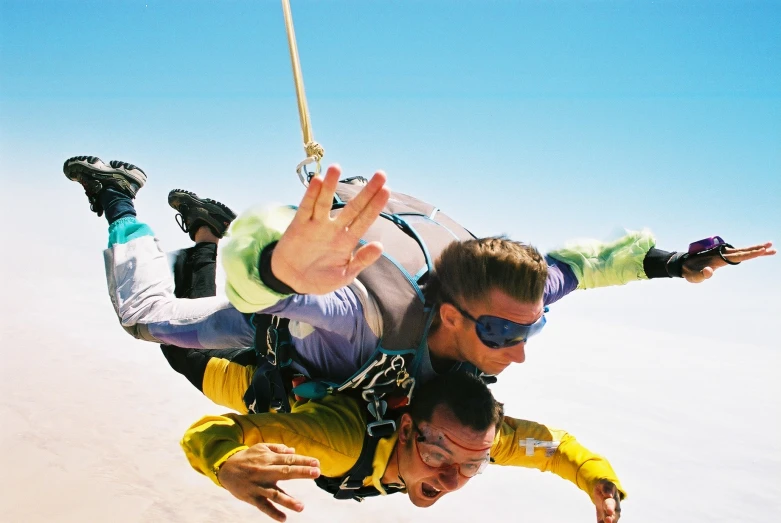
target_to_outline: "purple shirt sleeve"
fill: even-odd
[[[569,265],[561,261],[555,259],[549,256],[544,256],[548,265],[548,274],[545,286],[544,295],[544,304],[547,305],[554,303],[573,291],[577,289],[578,283],[576,276]]]
[[[303,338],[291,331],[292,341],[299,359],[303,367],[295,369],[312,378],[321,378],[340,383],[349,378],[360,369],[363,364],[370,359],[379,342],[379,338],[371,329],[364,315],[362,305],[359,299],[351,289],[344,287],[336,291],[323,295],[293,295],[260,312],[276,315],[307,324],[314,329],[303,332]]]
[[[363,316],[363,308],[357,296],[347,286],[324,295],[308,295],[294,294],[259,312],[266,314],[273,314],[308,324],[315,328],[335,333],[349,340],[355,340],[361,337],[357,331],[363,327],[369,328]]]

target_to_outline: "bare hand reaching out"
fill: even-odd
[[[772,242],[765,243],[745,248],[739,248],[723,247],[723,260],[718,252],[713,252],[706,256],[695,256],[691,257],[684,262],[682,270],[682,275],[689,283],[699,283],[713,276],[714,271],[719,268],[761,257],[776,255],[776,250],[772,248]]]
[[[271,269],[275,277],[300,294],[325,294],[351,283],[359,272],[376,261],[382,253],[382,245],[378,242],[371,242],[356,249],[360,238],[377,218],[388,200],[390,192],[384,186],[386,179],[385,173],[377,172],[363,189],[335,217],[331,217],[331,209],[334,195],[341,172],[339,166],[333,165],[328,168],[324,178],[312,178],[293,220],[275,247],[271,261]]]
[[[593,497],[595,501],[597,520],[598,523],[616,523],[620,520],[621,510],[620,501],[621,495],[614,483],[608,480],[602,479],[597,484],[594,489]]]
[[[237,498],[254,506],[276,521],[285,521],[286,515],[272,504],[273,503],[300,513],[304,507],[303,503],[289,495],[277,485],[277,481],[295,479],[314,479],[320,476],[319,460],[306,456],[296,455],[293,449],[281,444],[270,444],[260,443],[236,453],[223,463],[218,472],[218,479],[224,488]]]

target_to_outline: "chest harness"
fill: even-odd
[[[434,271],[433,262],[447,245],[454,241],[472,239],[473,235],[434,206],[404,194],[393,193],[379,217],[362,238],[360,244],[376,241],[382,242],[384,251],[379,260],[362,271],[357,278],[377,304],[382,317],[383,332],[372,356],[354,375],[342,383],[315,380],[297,383],[294,368],[298,362],[288,329],[288,320],[269,315],[255,314],[253,318],[258,366],[244,400],[250,412],[290,411],[288,398],[291,393],[300,398],[318,399],[335,392],[355,395],[367,404],[368,413],[366,434],[361,454],[355,466],[342,478],[320,478],[317,482],[320,487],[334,494],[337,499],[359,499],[380,493],[373,487],[363,487],[363,479],[371,474],[373,458],[378,440],[392,434],[396,428],[394,411],[407,405],[411,401],[420,364],[427,349],[427,336],[434,317],[435,304],[426,299],[426,288]],[[332,207],[332,216],[340,212],[351,199],[361,190],[363,183],[352,179],[339,182]],[[402,488],[389,487],[389,494]]]

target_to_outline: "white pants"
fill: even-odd
[[[253,345],[254,329],[248,316],[241,313],[232,306],[224,295],[208,298],[186,299],[175,298],[174,283],[166,253],[160,248],[158,240],[152,236],[143,236],[124,243],[116,244],[105,250],[104,255],[108,289],[111,300],[122,326],[135,338],[179,347],[215,349],[249,347]]]

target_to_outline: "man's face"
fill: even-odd
[[[398,450],[399,468],[399,475],[405,482],[410,500],[418,507],[429,507],[446,494],[459,489],[465,485],[470,478],[464,475],[474,475],[489,458],[489,450],[496,432],[493,426],[482,432],[473,430],[461,424],[447,407],[437,406],[429,422],[413,422],[409,415],[405,414],[401,419]],[[434,468],[426,462],[438,465]]]
[[[498,374],[512,363],[523,363],[525,359],[525,341],[512,346],[503,348],[490,348],[483,343],[478,336],[475,327],[475,322],[459,314],[460,318],[456,326],[457,331],[457,342],[460,354],[463,359],[473,364],[482,371],[489,374]],[[458,304],[463,310],[474,318],[487,315],[499,317],[521,324],[533,324],[542,317],[544,306],[542,299],[536,303],[524,303],[518,301],[499,290],[493,289],[488,294],[488,299],[482,302]]]

